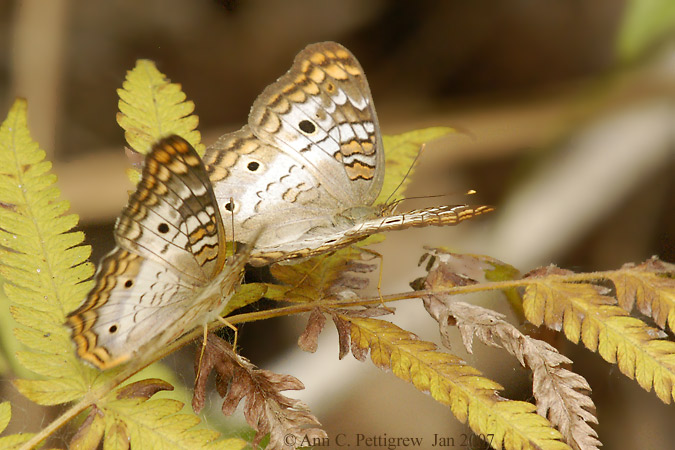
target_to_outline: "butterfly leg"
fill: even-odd
[[[379,258],[380,262],[379,267],[379,272],[377,288],[379,299],[380,297],[381,306],[389,312],[393,314],[395,313],[395,308],[390,307],[385,304],[383,298],[381,288],[382,284],[383,272],[383,261],[384,263],[383,255],[373,250],[367,248],[361,247],[356,247],[360,250],[365,253],[367,253],[377,258]]]
[[[238,328],[222,317],[217,315],[216,319],[226,326],[233,330],[234,334],[234,340],[232,346],[234,352],[236,353],[237,344],[238,338]]]
[[[203,324],[203,336],[201,349],[199,359],[198,367],[196,377],[196,379],[199,379],[201,374],[202,362],[206,347],[207,343],[208,332],[208,328],[207,324]]]

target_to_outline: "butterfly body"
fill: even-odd
[[[149,346],[157,348],[170,342],[190,329],[209,321],[222,309],[240,276],[245,260],[242,255],[226,262],[225,241],[222,220],[203,164],[193,148],[184,140],[174,136],[160,141],[146,158],[142,179],[116,223],[114,235],[117,246],[101,262],[95,276],[95,285],[83,304],[67,318],[80,357],[100,368],[106,369],[126,361]]]
[[[451,225],[491,210],[487,207],[472,208],[465,205],[425,209],[395,216],[390,207],[372,206],[381,191],[384,178],[384,151],[378,121],[369,87],[363,70],[354,56],[338,43],[324,42],[310,45],[298,54],[290,70],[263,91],[253,104],[247,125],[235,132],[223,136],[207,149],[204,159],[223,217],[231,216],[224,224],[237,241],[248,242],[252,234],[263,225],[268,226],[253,249],[250,264],[259,265],[311,256],[343,247],[380,231],[432,225]]]

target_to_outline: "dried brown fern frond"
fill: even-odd
[[[304,441],[313,442],[326,437],[317,418],[310,413],[308,407],[301,401],[284,396],[281,392],[287,390],[304,390],[304,385],[295,377],[275,373],[257,368],[246,359],[234,352],[230,344],[213,334],[209,334],[203,355],[196,354],[195,369],[198,375],[195,381],[195,391],[193,399],[193,409],[198,412],[203,408],[206,395],[206,382],[210,373],[215,370],[217,391],[224,398],[222,406],[223,414],[230,415],[235,411],[241,401],[246,398],[244,413],[247,423],[257,431],[253,443],[255,447],[269,432],[271,440],[266,448],[271,449],[294,448],[297,443],[299,447]]]

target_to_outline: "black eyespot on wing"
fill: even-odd
[[[260,166],[260,164],[259,163],[255,161],[252,161],[248,163],[247,167],[249,171],[253,172],[258,170]]]
[[[314,133],[316,131],[316,127],[315,124],[308,120],[302,120],[298,125],[301,131],[308,134]]]
[[[131,279],[127,280],[124,284],[125,289],[126,288],[131,288],[129,287],[133,286],[133,280],[129,280]]]
[[[228,211],[233,211],[235,206],[233,202],[234,201],[229,201],[229,202],[225,204],[224,208]]]
[[[168,224],[164,223],[160,223],[157,228],[158,231],[163,234],[167,233],[169,231],[169,227]]]
[[[109,331],[111,334],[115,333],[118,329],[117,325],[112,325],[111,327],[110,325]]]

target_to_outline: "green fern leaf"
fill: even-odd
[[[433,127],[404,133],[397,135],[383,136],[383,143],[385,150],[385,162],[386,170],[384,183],[380,194],[375,203],[379,204],[387,202],[391,202],[402,199],[406,188],[412,179],[412,174],[414,170],[413,164],[423,144],[430,141],[454,132],[453,128],[443,127]]]
[[[106,419],[108,423],[106,427],[106,443],[110,438],[114,442],[120,438],[120,432],[127,435],[133,448],[191,449],[226,448],[235,441],[243,442],[240,440],[216,441],[220,434],[212,430],[194,428],[200,421],[198,417],[193,414],[179,413],[185,404],[174,400],[166,399],[147,400],[142,398],[127,398],[106,403]],[[125,424],[122,429],[119,424]]]
[[[43,405],[56,405],[79,399],[87,389],[86,385],[80,380],[60,377],[47,380],[27,380],[23,379],[15,380],[14,384],[22,394],[36,403]]]
[[[120,99],[118,106],[120,111],[117,115],[117,122],[125,131],[125,139],[134,150],[142,154],[148,153],[152,145],[161,138],[171,134],[177,134],[186,139],[197,151],[202,156],[205,148],[201,142],[201,135],[196,129],[198,122],[198,117],[193,114],[194,108],[194,102],[186,100],[186,95],[182,92],[180,84],[171,83],[169,79],[157,69],[154,63],[148,60],[138,60],[134,69],[128,71],[127,76],[122,88],[117,91]]]
[[[32,351],[21,353],[23,362],[36,373],[41,375],[68,374],[68,378],[59,378],[46,381],[18,380],[16,386],[32,400],[45,404],[52,404],[77,398],[85,392],[82,378],[67,368],[80,365],[73,353],[68,331],[62,326],[66,312],[79,303],[90,286],[86,281],[93,273],[93,266],[87,261],[90,251],[89,246],[77,246],[83,241],[83,233],[69,231],[78,222],[75,215],[63,216],[69,204],[59,199],[60,194],[55,185],[56,177],[48,172],[52,165],[44,160],[45,154],[30,137],[26,122],[26,102],[18,99],[12,107],[7,118],[0,127],[0,191],[4,195],[0,200],[8,207],[0,208],[2,242],[4,247],[0,249],[0,273],[6,281],[3,287],[7,299],[13,304],[10,310],[15,321],[28,328],[14,330],[17,338]]]

